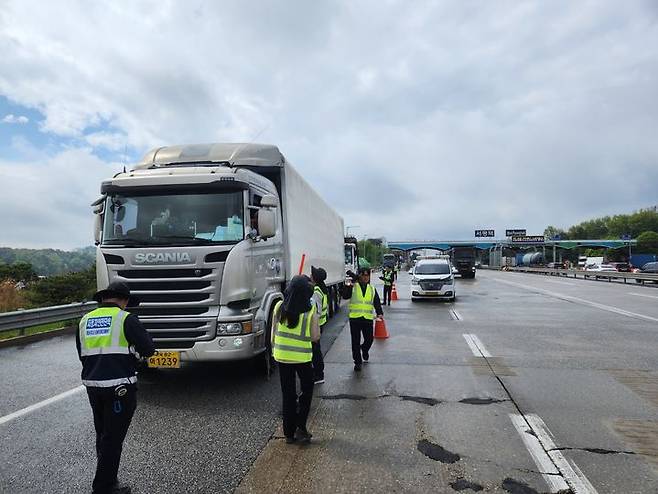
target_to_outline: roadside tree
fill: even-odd
[[[653,254],[658,254],[658,233],[654,231],[645,231],[637,237],[637,247],[636,249],[638,253]]]

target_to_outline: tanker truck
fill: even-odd
[[[253,358],[269,364],[270,329],[273,309],[291,278],[299,273],[310,274],[311,266],[323,267],[327,273],[330,317],[338,307],[340,289],[345,277],[343,220],[317,193],[273,145],[226,143],[172,146],[153,149],[132,170],[119,173],[101,184],[101,197],[94,203],[97,280],[99,290],[113,281],[124,281],[140,300],[139,306],[127,309],[137,315],[152,337],[158,352],[148,360],[149,367],[178,367],[184,361],[229,361]]]

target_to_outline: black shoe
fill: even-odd
[[[293,444],[295,441],[295,437],[291,436],[286,436],[285,439],[286,444]]]
[[[356,363],[354,366],[354,371],[356,372],[360,372],[362,370],[362,366],[361,363]]]
[[[309,443],[311,442],[312,434],[309,433],[306,429],[298,428],[295,434],[295,439],[301,442],[302,443]]]
[[[325,382],[324,376],[318,376],[314,378],[314,384],[321,384]]]
[[[364,363],[368,363],[369,359],[369,352],[364,350],[362,350],[362,355]]]

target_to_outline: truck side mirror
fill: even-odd
[[[265,194],[262,198],[260,204],[261,207],[270,208],[276,208],[278,205],[278,201],[276,196],[272,194]]]
[[[258,233],[261,238],[270,238],[275,236],[276,230],[276,215],[274,210],[261,208],[258,212]]]
[[[103,218],[101,213],[96,213],[94,219],[94,235],[95,245],[99,245],[101,243],[102,223]]]
[[[103,216],[104,210],[104,202],[107,196],[103,195],[91,204],[95,216],[94,221],[94,235],[95,245],[99,245],[101,243],[102,233]]]

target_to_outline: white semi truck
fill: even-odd
[[[181,361],[221,361],[245,359],[269,354],[270,326],[274,304],[282,298],[286,284],[296,273],[310,274],[311,264],[327,270],[330,316],[338,308],[340,288],[345,278],[343,220],[316,192],[287,161],[276,146],[255,144],[203,144],[164,147],[151,150],[133,170],[118,174],[101,184],[101,197],[94,203],[98,287],[102,288],[112,281],[124,281],[141,300],[140,305],[129,310],[138,316],[153,338],[158,354],[148,361],[151,366],[178,367]]]

